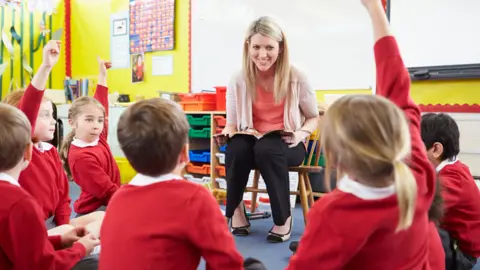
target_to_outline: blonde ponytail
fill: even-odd
[[[69,180],[71,180],[72,177],[68,162],[68,155],[71,144],[74,139],[75,135],[75,130],[72,130],[67,136],[64,141],[61,147],[60,152],[60,157],[62,161],[64,169],[66,173]]]
[[[417,194],[417,186],[416,181],[410,169],[404,162],[400,161],[394,161],[394,178],[397,197],[399,209],[399,222],[397,228],[397,232],[399,231],[408,229],[411,225],[413,221],[415,211],[415,207]]]

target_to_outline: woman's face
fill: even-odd
[[[275,40],[271,38],[257,33],[250,38],[249,47],[249,54],[252,60],[257,67],[259,71],[264,72],[269,70],[275,63],[277,59],[280,52],[279,43]]]

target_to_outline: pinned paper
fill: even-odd
[[[8,65],[7,61],[6,63],[4,63],[0,64],[0,76],[2,76],[6,69]]]
[[[52,35],[52,40],[61,40],[63,33],[63,28],[60,28],[56,30]]]
[[[12,38],[20,45],[22,41],[22,40],[21,36],[17,33],[14,26],[11,26],[10,31]]]
[[[45,12],[48,16],[56,12],[55,8],[57,5],[58,0],[28,0],[27,5],[29,12],[32,12],[37,11],[41,13]]]
[[[23,56],[23,66],[25,70],[29,74],[30,78],[31,80],[33,76],[33,70],[31,66],[29,64],[25,54]]]
[[[10,53],[10,57],[13,59],[14,54],[14,50],[12,44],[9,39],[5,32],[3,30],[2,32],[2,41],[9,52]]]

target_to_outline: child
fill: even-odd
[[[463,264],[461,261],[469,261],[470,265],[463,269],[471,269],[475,264],[480,254],[480,193],[470,172],[468,167],[457,159],[459,152],[459,130],[455,120],[446,114],[441,114],[429,113],[422,116],[422,138],[427,150],[428,157],[435,168],[439,176],[443,192],[442,191],[445,207],[445,213],[439,227],[448,232],[457,245],[457,249],[452,250],[453,257],[466,257],[460,260],[454,259],[449,263],[458,265]],[[454,269],[454,266],[447,263],[447,269]]]
[[[435,173],[427,158],[425,149],[420,137],[420,111],[409,96],[410,80],[395,40],[391,35],[385,11],[380,0],[361,0],[371,17],[375,36],[375,56],[377,72],[378,94],[383,97],[364,95],[348,95],[341,98],[329,107],[323,121],[322,143],[327,161],[327,173],[333,165],[341,177],[336,189],[323,197],[314,204],[309,213],[307,225],[296,254],[292,257],[288,269],[426,269],[430,269],[428,258],[430,247],[430,227],[427,213],[434,197],[435,185]],[[408,156],[407,165],[403,162]]]
[[[17,107],[25,113],[32,126],[34,144],[32,162],[22,173],[19,180],[20,185],[36,199],[42,210],[46,225],[50,235],[61,234],[72,229],[72,226],[87,226],[88,230],[98,236],[99,227],[105,213],[101,212],[82,218],[70,220],[71,210],[70,205],[69,184],[64,171],[56,148],[45,141],[51,141],[54,136],[56,122],[53,116],[53,104],[44,97],[44,91],[51,69],[58,60],[58,55],[51,52],[59,49],[60,42],[56,41],[50,41],[45,48],[43,54],[43,62],[26,91],[18,90],[7,96],[4,102]]]
[[[197,269],[201,256],[205,259],[209,269],[228,270],[243,269],[243,259],[236,249],[232,236],[229,232],[226,221],[219,208],[218,204],[208,190],[201,186],[184,180],[181,176],[182,169],[188,162],[188,136],[189,126],[185,115],[178,104],[168,100],[157,98],[137,102],[129,107],[120,118],[117,130],[119,143],[127,159],[138,173],[129,184],[122,187],[113,198],[109,206],[101,229],[102,241],[102,251],[99,269],[173,269],[192,270]],[[138,224],[142,224],[142,229],[138,229]]]
[[[120,185],[120,173],[107,141],[108,129],[108,103],[107,70],[112,64],[98,59],[100,72],[97,87],[94,98],[88,97],[80,97],[74,101],[69,110],[68,117],[72,130],[65,140],[61,150],[61,157],[64,163],[65,170],[70,173],[72,178],[81,188],[81,193],[74,205],[74,211],[80,216],[100,210],[104,210],[113,194],[116,192]]]
[[[0,103],[0,196],[1,200],[0,209],[0,254],[0,269],[4,270],[15,269],[21,270],[34,269],[70,269],[83,257],[91,252],[98,242],[91,234],[81,238],[79,237],[85,232],[83,228],[76,228],[61,236],[47,236],[42,213],[34,198],[21,188],[18,182],[19,175],[23,169],[27,167],[32,158],[31,128],[28,120],[21,111],[10,105]],[[39,87],[33,80],[33,87]],[[63,250],[59,250],[66,247],[70,247]]]

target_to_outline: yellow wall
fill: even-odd
[[[4,25],[3,30],[10,39],[10,30],[13,18],[16,32],[22,37],[23,50],[18,43],[14,42],[14,57],[13,64],[11,65],[9,52],[4,48],[2,60],[8,62],[8,66],[2,77],[2,98],[7,93],[11,80],[11,67],[13,66],[13,88],[22,87],[21,78],[21,72],[24,76],[24,84],[27,85],[30,81],[28,73],[21,69],[21,55],[25,53],[28,64],[30,64],[30,53],[31,49],[30,40],[34,39],[34,48],[37,44],[38,37],[40,33],[40,22],[43,18],[42,14],[37,12],[33,13],[33,21],[26,7],[26,1],[24,1],[24,7],[22,11],[19,10],[12,13],[12,8],[8,7],[0,7],[0,25],[3,20]],[[52,71],[52,83],[51,88],[56,89],[63,89],[63,81],[65,77],[65,53],[63,50],[58,63]],[[52,31],[64,27],[64,10],[63,1],[60,1],[56,13],[52,15]],[[38,51],[33,54],[33,70],[35,72],[41,63],[43,44]],[[50,20],[46,15],[46,27],[50,29]],[[33,37],[30,33],[30,25],[33,25]],[[49,40],[48,34],[45,40]],[[3,9],[4,16],[1,15]],[[22,16],[23,18],[23,26],[22,24]],[[23,35],[21,33],[23,27]],[[47,83],[47,87],[51,86]]]
[[[119,69],[110,71],[108,84],[111,92],[117,91],[120,93],[129,94],[133,101],[137,95],[148,97],[158,96],[157,90],[172,92],[188,92],[188,26],[189,0],[177,0],[175,10],[175,49],[170,51],[146,53],[145,62],[146,77],[143,83],[131,84],[131,69]],[[72,0],[72,53],[72,77],[77,78],[90,78],[95,79],[98,73],[96,55],[106,59],[110,59],[110,15],[123,11],[129,11],[129,0]],[[174,61],[174,74],[170,76],[151,76],[151,56],[173,55]]]
[[[480,104],[480,80],[461,80],[457,81],[423,81],[419,82],[417,81],[412,83],[411,93],[413,100],[419,104]],[[316,91],[318,101],[324,101],[324,94],[370,94],[372,90],[355,90],[333,91]]]

